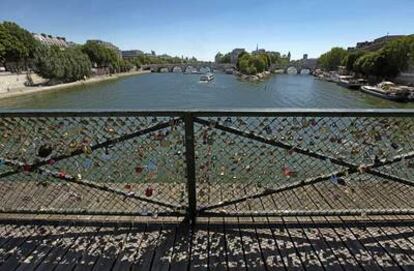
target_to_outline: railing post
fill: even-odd
[[[186,161],[186,165],[187,169],[186,171],[188,199],[188,217],[193,225],[195,224],[197,212],[196,207],[196,185],[195,162],[195,153],[194,149],[195,145],[194,136],[194,130],[193,113],[184,113],[185,131],[185,143]]]

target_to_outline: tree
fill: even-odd
[[[319,63],[323,69],[330,71],[335,70],[337,70],[338,66],[340,66],[344,59],[347,55],[348,54],[346,50],[342,48],[336,47],[334,47],[328,52],[320,56],[319,61]]]
[[[220,63],[223,56],[219,51],[215,56],[215,61],[216,63]]]
[[[371,52],[362,56],[356,60],[353,66],[353,70],[359,73],[367,75],[373,75],[377,73],[376,69],[377,63],[377,59],[379,55],[377,52]]]
[[[95,41],[88,41],[82,48],[83,52],[88,55],[89,59],[99,67],[109,67],[111,70],[111,72],[118,71],[120,67],[121,58],[119,56],[116,51],[110,48],[106,47],[106,46]]]
[[[412,47],[414,43],[414,39],[411,35],[411,37],[402,38],[400,39],[391,41],[387,43],[380,53],[384,58],[387,65],[387,69],[383,72],[388,76],[392,77],[396,76],[401,72],[408,69],[409,64],[410,52]]]
[[[260,73],[266,70],[266,65],[267,57],[263,54],[258,54],[252,55],[248,53],[245,53],[240,56],[239,56],[237,65],[240,72],[244,74],[253,75]]]
[[[223,64],[227,64],[231,63],[231,55],[232,54],[228,53],[226,54],[221,58],[221,62],[219,63]]]
[[[358,58],[353,65],[353,70],[366,75],[371,75],[382,78],[394,78],[401,72],[409,68],[411,55],[414,45],[414,36],[410,36],[388,42],[384,47],[377,51],[366,54]]]
[[[82,52],[81,48],[76,47],[63,49],[56,46],[46,47],[48,46],[39,46],[35,53],[34,63],[36,72],[43,77],[58,82],[70,82],[82,79],[90,75],[91,67],[91,63],[87,55]]]
[[[356,51],[348,54],[343,60],[342,65],[346,67],[346,70],[350,71],[354,71],[354,65],[357,60],[361,57],[366,54],[366,52],[360,51]]]
[[[264,72],[269,66],[268,61],[267,55],[263,54],[259,54],[252,57],[252,63],[253,65],[256,69],[258,73]]]
[[[120,65],[120,71],[123,72],[127,72],[131,71],[134,67],[134,65],[130,62],[126,60],[121,60]]]
[[[4,22],[0,24],[0,60],[3,65],[5,65],[8,63],[13,63],[17,64],[18,70],[20,66],[27,67],[28,61],[29,59],[33,58],[35,50],[39,44],[33,37],[31,33],[12,22]]]
[[[9,34],[3,24],[2,22],[0,25],[0,63],[3,64],[4,64],[5,60],[6,50],[6,45],[7,43],[10,39]]]
[[[131,63],[137,70],[141,68],[142,64],[142,62],[141,62],[139,57],[135,57],[135,58],[131,60]]]

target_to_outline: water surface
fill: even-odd
[[[57,90],[0,100],[0,108],[7,109],[157,109],[167,108],[172,109],[201,108],[209,109],[226,108],[251,108],[255,107],[270,108],[414,108],[414,103],[397,103],[340,87],[333,83],[316,80],[311,76],[305,75],[276,75],[267,80],[259,82],[248,82],[237,80],[234,76],[223,74],[216,74],[216,79],[208,84],[199,82],[199,75],[190,75],[178,73],[152,73],[119,79],[86,86]]]

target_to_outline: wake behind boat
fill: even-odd
[[[207,83],[213,80],[214,80],[214,75],[211,73],[207,73],[205,74],[200,77],[200,82],[205,83]]]

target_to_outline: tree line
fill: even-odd
[[[131,61],[134,63],[138,63],[139,65],[158,64],[187,64],[196,63],[198,62],[197,58],[193,57],[191,58],[185,57],[187,58],[181,58],[176,56],[174,57],[166,55],[164,55],[158,56],[154,55],[143,54],[136,57]]]
[[[282,55],[278,52],[255,52],[251,53],[245,52],[241,52],[238,56],[236,65],[238,70],[242,73],[248,75],[254,75],[266,71],[270,69],[271,65],[275,65],[283,67],[287,65],[290,61],[290,53],[287,55]],[[215,56],[219,63],[226,64],[231,63],[231,53],[223,54],[219,53]]]
[[[333,48],[328,52],[320,56],[319,61],[320,67],[328,71],[338,70],[338,66],[344,66],[347,71],[366,76],[374,76],[378,78],[394,78],[402,72],[407,70],[409,66],[414,64],[414,35],[409,36],[389,41],[381,48],[376,51],[370,51],[358,50],[348,51],[342,48],[337,47]]]
[[[41,76],[47,79],[58,82],[69,82],[79,80],[90,76],[92,67],[105,67],[109,69],[111,73],[127,71],[131,69],[133,65],[125,61],[118,55],[116,51],[96,42],[88,42],[84,45],[77,45],[66,48],[62,48],[54,45],[48,46],[42,44],[32,36],[32,34],[15,23],[11,22],[4,22],[0,24],[0,64],[8,70],[16,72],[24,70],[33,70]]]
[[[63,48],[56,46],[47,46],[42,44],[32,36],[30,32],[13,22],[2,22],[0,25],[0,65],[4,66],[7,70],[15,72],[32,70],[41,76],[54,82],[70,82],[90,77],[92,68],[105,68],[111,73],[125,72],[135,68],[139,69],[144,64],[185,63],[197,62],[196,58],[184,59],[178,57],[147,55],[141,55],[129,61],[122,59],[118,52],[96,41],[89,41],[82,45],[75,45],[67,48]]]

